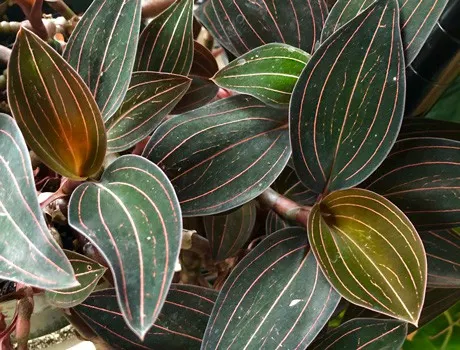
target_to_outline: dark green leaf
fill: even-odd
[[[323,0],[292,0],[288,2],[284,0],[262,1],[232,0],[209,0],[198,8],[196,15],[203,24],[221,44],[237,57],[255,48],[273,42],[285,43],[302,49],[307,52],[312,52],[315,45],[320,37],[322,28],[327,15],[327,9]]]
[[[415,118],[405,118],[402,125],[398,138],[401,139],[423,137],[430,137],[445,138],[453,140],[460,141],[460,124],[438,120],[417,117]]]
[[[183,216],[195,216],[217,214],[239,206],[255,198],[267,188],[276,179],[287,163],[290,153],[287,119],[283,112],[266,106],[251,96],[238,95],[214,103],[191,112],[174,117],[162,124],[154,133],[144,151],[144,155],[163,169],[171,180],[179,197]]]
[[[266,103],[275,107],[287,107],[289,103],[293,89],[301,73],[311,56],[305,52],[294,47],[284,44],[271,43],[254,49],[235,60],[222,69],[214,76],[213,81],[220,87],[236,91],[240,93],[251,95]]]
[[[268,214],[265,223],[265,231],[266,235],[269,235],[282,229],[290,227],[300,227],[300,225],[294,222],[288,221],[281,217],[275,212],[272,209]]]
[[[421,327],[428,323],[435,318],[442,312],[446,311],[448,309],[460,300],[460,289],[456,289],[436,288],[432,289],[428,288],[426,292],[425,300],[419,323],[419,327]],[[412,325],[411,328],[415,328]]]
[[[133,146],[150,134],[155,129],[156,129],[170,112],[185,93],[190,86],[191,80],[186,77],[169,73],[143,72],[136,72],[132,75],[130,86],[126,94],[125,99],[119,110],[106,123],[108,142],[108,150],[111,152],[117,152],[125,150]]]
[[[105,267],[92,260],[85,256],[72,251],[64,251],[71,264],[76,278],[81,285],[73,288],[62,290],[49,290],[45,291],[46,302],[58,308],[68,308],[73,307],[81,303],[91,294],[106,271]]]
[[[363,187],[378,193],[384,196],[398,206],[408,216],[411,221],[420,231],[427,230],[438,230],[460,226],[460,203],[459,199],[460,193],[459,179],[460,169],[460,142],[436,138],[415,138],[398,141],[386,160],[366,182]]]
[[[78,282],[74,279],[72,268],[65,255],[53,238],[48,230],[38,203],[28,149],[16,123],[12,118],[4,114],[0,114],[0,234],[2,238],[2,247],[0,255],[0,277],[8,280],[15,281],[42,288],[52,288],[61,289],[75,286]]]
[[[400,26],[402,33],[406,58],[406,64],[409,65],[419,52],[439,18],[444,8],[449,0],[398,0],[399,8]],[[323,42],[341,27],[364,10],[375,1],[373,0],[338,0],[330,13],[324,26],[321,39]]]
[[[159,168],[147,160],[138,156],[128,155],[119,158],[106,168],[99,183],[86,183],[79,186],[72,195],[69,206],[69,224],[87,237],[100,251],[109,264],[115,279],[120,308],[129,327],[142,338],[158,317],[174,273],[174,269],[180,248],[182,227],[180,210],[175,193],[169,181]]]
[[[11,110],[29,146],[47,166],[62,175],[71,179],[80,180],[94,175],[99,171],[105,156],[106,148],[106,136],[102,118],[95,101],[85,83],[67,62],[55,51],[36,35],[23,27],[18,34],[11,56],[8,67],[8,97]]]
[[[218,293],[213,290],[187,285],[178,285],[172,284],[158,319],[153,326],[147,333],[143,342],[126,326],[117,303],[115,290],[111,289],[100,291],[93,294],[82,304],[76,307],[77,312],[103,340],[115,348],[119,349],[188,350],[200,349],[202,338],[211,312]]]
[[[304,230],[297,228],[288,228],[268,236],[236,266],[222,288],[210,318],[203,341],[202,349],[276,349],[280,348],[293,349],[303,348],[310,344],[326,323],[338,304],[340,297],[323,276],[308,245],[307,237]]]
[[[192,64],[193,56],[193,34],[192,30],[193,16],[193,0],[178,0],[159,15],[153,19],[143,31],[139,40],[139,44],[135,66],[135,71],[155,71],[188,75]]]
[[[194,41],[194,51],[193,62],[190,71],[190,75],[203,77],[210,78],[214,76],[217,72],[219,70],[218,65],[212,53],[205,47],[198,42]]]
[[[421,240],[412,224],[398,208],[386,199],[372,192],[360,189],[350,189],[331,193],[312,209],[309,219],[307,231],[314,253],[326,276],[343,297],[353,303],[417,325],[424,299],[427,270],[425,252]]]
[[[426,118],[431,118],[439,120],[451,121],[452,122],[460,123],[460,103],[458,103],[460,94],[460,74],[449,86],[443,93],[436,103],[433,106],[426,114]]]
[[[403,350],[456,350],[460,348],[460,301],[457,304],[446,311],[428,324],[411,334],[403,345]]]
[[[441,231],[430,231],[420,232],[420,236],[424,244],[427,257],[428,267],[428,285],[432,287],[451,288],[460,287],[460,235],[452,230],[443,230]]]
[[[141,16],[141,0],[94,0],[82,17],[75,28],[67,44],[63,56],[76,70],[90,89],[101,111],[104,121],[115,113],[121,104],[126,93],[132,72],[135,58],[135,53],[138,41]]]
[[[359,349],[368,350],[399,349],[404,342],[407,332],[407,323],[396,320],[382,319],[359,318],[347,322],[327,334],[324,339],[312,349],[323,350],[327,350]]]
[[[290,109],[291,127],[291,140],[294,164],[298,175],[304,185],[319,193],[352,187],[360,183],[372,173],[385,158],[396,140],[403,116],[405,85],[402,45],[398,25],[397,5],[395,0],[379,0],[335,33],[315,52],[300,78],[293,92]]]
[[[171,113],[176,114],[184,113],[196,109],[205,105],[212,101],[215,97],[219,91],[219,87],[212,82],[209,78],[205,78],[197,76],[191,76],[192,80],[190,87]]]
[[[203,218],[206,235],[210,244],[213,257],[215,261],[221,261],[234,256],[243,247],[250,237],[255,224],[256,216],[256,205],[252,201],[227,214],[212,216],[207,216]]]

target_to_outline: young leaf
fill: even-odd
[[[405,321],[417,324],[423,304],[427,275],[426,259],[423,245],[415,229],[403,213],[394,205],[386,199],[372,192],[360,189],[352,189],[333,192],[312,208],[307,229],[312,249],[327,278],[343,297],[353,303]]]
[[[0,234],[2,238],[2,248],[0,256],[0,277],[6,279],[23,283],[41,288],[65,288],[72,287],[78,284],[73,275],[72,267],[62,251],[48,230],[38,203],[28,149],[16,123],[12,118],[4,114],[0,114]]]
[[[393,349],[400,349],[407,335],[407,323],[396,320],[386,319],[378,319],[358,318],[347,322],[328,333],[322,341],[317,345],[313,347],[313,350],[328,350],[357,349],[370,350]]]
[[[75,310],[101,338],[109,344],[122,349],[138,349],[199,350],[204,332],[218,292],[213,290],[189,285],[178,285],[172,284],[161,312],[161,316],[147,333],[143,342],[126,326],[119,309],[114,288],[93,293],[83,304],[78,305]]]
[[[294,349],[303,349],[310,344],[326,323],[336,308],[340,298],[324,277],[309,248],[305,231],[299,228],[288,228],[268,236],[237,265],[225,283],[219,295],[209,321],[203,341],[202,349],[275,349],[279,348]]]
[[[104,121],[116,112],[122,102],[127,90],[133,68],[138,40],[141,16],[141,0],[95,0],[81,18],[68,41],[63,56],[76,70],[83,79],[91,91],[101,111]]]
[[[192,30],[193,16],[193,0],[178,0],[159,15],[153,19],[143,31],[139,40],[139,44],[135,66],[135,71],[154,71],[172,73],[183,75],[188,75],[190,70],[193,58],[193,34]]]
[[[124,100],[119,110],[111,118],[106,121],[106,125],[108,141],[108,150],[111,152],[117,152],[125,150],[133,146],[150,134],[155,128],[159,126],[164,119],[171,111],[185,93],[189,87],[191,82],[189,78],[183,76],[167,73],[145,72],[136,72],[132,75],[130,86],[127,92]]]
[[[452,230],[443,230],[441,231],[430,231],[420,232],[420,236],[424,244],[428,263],[428,285],[432,287],[449,288],[460,288],[460,235]]]
[[[144,156],[154,162],[164,170],[170,179],[180,200],[183,216],[197,216],[221,213],[239,206],[255,198],[267,188],[276,179],[287,163],[290,153],[287,119],[279,110],[268,107],[251,96],[237,95],[170,119],[161,125],[152,136],[144,151]]]
[[[424,118],[414,117],[416,118],[405,118],[401,127],[401,129],[398,137],[400,140],[408,138],[427,137],[445,138],[453,140],[460,141],[460,124],[441,120],[436,120]]]
[[[263,1],[229,0],[209,0],[199,7],[196,12],[196,16],[217,40],[235,56],[239,56],[255,48],[268,43],[276,42],[285,43],[311,53],[320,37],[322,28],[327,15],[327,7],[323,0],[292,0],[288,2],[284,0]]]
[[[174,273],[174,269],[180,247],[182,227],[180,210],[175,193],[169,181],[159,168],[147,160],[137,156],[127,155],[119,158],[106,168],[99,183],[86,183],[79,186],[72,195],[69,206],[69,224],[91,241],[100,251],[109,264],[114,276],[120,308],[129,327],[142,339],[159,315]]]
[[[79,180],[95,175],[99,170],[105,157],[106,147],[106,136],[102,119],[96,103],[88,88],[79,76],[61,56],[37,36],[23,27],[19,32],[12,52],[8,67],[8,95],[9,105],[14,116],[28,145],[48,167],[68,178]]]
[[[425,42],[442,13],[449,0],[398,0],[399,6],[400,28],[401,28],[407,65],[409,65],[417,55]],[[330,13],[324,26],[321,39],[323,42],[344,25],[372,4],[376,0],[338,0],[335,4]]]
[[[222,69],[213,77],[213,81],[220,87],[236,91],[240,93],[251,95],[266,103],[275,107],[287,107],[289,103],[292,91],[301,73],[311,56],[305,52],[289,45],[273,43],[254,49],[235,60]]]
[[[59,308],[71,308],[81,303],[91,294],[106,271],[105,267],[92,260],[85,256],[72,251],[67,251],[66,249],[65,253],[71,264],[76,278],[80,285],[81,286],[63,290],[49,290],[45,291],[45,296],[47,303]]]
[[[250,202],[227,214],[212,216],[207,216],[203,218],[206,235],[210,244],[213,257],[215,261],[221,261],[234,256],[244,245],[249,239],[255,224],[256,216],[256,207],[254,202]]]
[[[460,190],[458,178],[460,171],[460,142],[445,139],[433,138],[415,138],[398,141],[385,161],[369,179],[364,183],[363,187],[380,194],[390,200],[400,208],[420,231],[427,230],[440,230],[460,226]]]
[[[367,178],[385,158],[396,140],[403,116],[405,85],[402,46],[398,25],[397,3],[393,0],[379,0],[331,36],[314,54],[299,79],[292,96],[290,108],[290,129],[294,163],[298,176],[305,186],[320,193],[353,187]]]

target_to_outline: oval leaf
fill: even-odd
[[[72,267],[62,251],[48,230],[38,203],[28,149],[16,123],[12,118],[4,114],[0,114],[0,233],[3,242],[0,257],[0,277],[45,289],[50,288],[65,288],[72,287],[78,284],[73,275]]]
[[[219,87],[215,84],[208,78],[205,78],[197,76],[190,76],[192,80],[191,84],[188,90],[179,102],[174,109],[172,113],[177,114],[185,113],[206,105],[214,99],[219,91]]]
[[[317,345],[312,349],[323,350],[329,350],[357,349],[370,350],[393,349],[400,349],[407,335],[407,323],[396,320],[387,320],[377,319],[359,318],[346,322],[339,327],[326,334],[325,338]]]
[[[192,65],[193,55],[193,34],[192,30],[193,18],[193,0],[178,0],[159,15],[153,19],[143,31],[139,40],[139,44],[135,66],[136,71],[153,71],[173,73],[184,75],[188,74]]]
[[[46,300],[49,304],[59,308],[71,308],[81,303],[91,294],[106,271],[105,267],[92,260],[85,256],[72,251],[64,251],[71,264],[76,278],[80,285],[81,286],[63,290],[49,290],[45,291],[45,296]]]
[[[164,119],[186,92],[189,87],[191,82],[189,78],[183,76],[167,73],[145,72],[136,72],[132,75],[130,86],[126,94],[125,99],[119,110],[106,122],[107,135],[108,139],[108,150],[111,152],[117,152],[125,150],[133,146],[150,134],[155,128],[159,126]]]
[[[99,171],[105,156],[106,146],[106,136],[102,119],[95,101],[86,85],[79,76],[61,56],[37,36],[23,27],[18,34],[11,56],[8,67],[8,93],[9,105],[29,147],[37,154],[46,165],[63,176],[80,181],[95,174]]]
[[[171,180],[179,197],[183,216],[192,216],[209,215],[227,211],[250,201],[264,191],[278,176],[288,161],[290,153],[287,119],[280,111],[266,106],[254,98],[247,96],[240,95],[222,100],[188,113],[172,118],[161,125],[155,132],[146,147],[143,155],[161,167]]]
[[[209,0],[199,7],[196,12],[196,16],[218,41],[234,55],[239,56],[255,48],[271,42],[285,43],[302,49],[307,52],[312,52],[315,45],[320,37],[322,28],[327,15],[327,8],[323,0],[292,0],[287,3],[283,0],[263,1],[231,0]]]
[[[266,103],[275,107],[287,107],[290,100],[292,91],[302,71],[305,67],[310,57],[306,52],[291,46],[283,44],[272,43],[257,48],[243,55],[223,68],[213,77],[213,81],[221,87],[253,96]]]
[[[460,124],[441,120],[435,120],[424,118],[419,118],[405,118],[402,125],[398,138],[401,139],[421,137],[429,137],[444,138],[453,140],[460,141]]]
[[[141,349],[200,350],[201,341],[211,312],[218,293],[217,291],[189,285],[178,285],[172,284],[161,312],[161,316],[147,333],[142,343],[137,337],[125,324],[116,301],[116,294],[114,289],[108,289],[94,293],[82,304],[74,309],[104,341],[121,349]]]
[[[119,304],[128,326],[142,338],[158,317],[174,273],[174,269],[180,247],[182,227],[180,210],[175,193],[169,181],[159,168],[147,160],[137,156],[127,155],[119,158],[106,168],[99,183],[86,183],[79,186],[72,195],[69,206],[69,224],[88,238],[100,251],[109,264],[115,279]]]
[[[391,201],[404,211],[411,221],[420,231],[427,230],[438,230],[456,227],[460,225],[460,189],[458,177],[460,173],[460,142],[435,138],[416,138],[398,141],[386,160],[368,180],[362,186],[382,195]]]
[[[281,348],[292,349],[305,348],[316,336],[328,321],[338,304],[340,297],[323,276],[309,248],[304,229],[288,228],[268,236],[236,266],[222,288],[210,318],[203,341],[202,349],[274,349]]]
[[[63,56],[76,70],[90,89],[101,111],[104,121],[115,113],[121,104],[126,93],[133,69],[141,19],[141,0],[95,0],[81,18],[68,41]]]
[[[216,261],[221,261],[236,255],[249,239],[254,228],[256,217],[256,207],[254,202],[250,202],[235,210],[225,215],[207,216],[203,218],[206,235],[209,241],[213,258]]]
[[[410,222],[398,208],[386,199],[372,192],[360,189],[351,189],[335,192],[327,196],[321,203],[314,206],[310,215],[307,230],[314,253],[326,276],[343,297],[353,303],[417,325],[424,299],[427,270],[425,252],[421,240]]]
[[[428,285],[432,287],[449,288],[460,288],[460,235],[453,230],[443,230],[441,231],[432,231],[420,232],[420,236],[424,244],[428,263]]]
[[[399,6],[400,28],[401,28],[407,65],[409,65],[417,55],[437,22],[449,0],[398,0]],[[335,4],[330,13],[324,26],[321,39],[323,42],[336,31],[372,4],[376,0],[338,0]]]
[[[300,78],[293,92],[290,109],[291,127],[291,139],[294,163],[298,176],[305,186],[319,193],[352,187],[366,179],[385,158],[396,140],[403,116],[405,87],[404,64],[400,34],[398,28],[397,3],[393,0],[379,0],[333,35],[315,52]]]

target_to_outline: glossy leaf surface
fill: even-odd
[[[126,326],[117,303],[115,289],[109,289],[97,292],[92,295],[82,304],[76,307],[77,312],[97,333],[102,339],[115,348],[120,349],[144,349],[199,350],[204,332],[211,312],[218,293],[213,290],[187,285],[178,285],[172,284],[161,312],[160,316],[141,342],[135,334]]]
[[[400,208],[420,231],[427,230],[438,230],[460,226],[460,190],[458,178],[460,171],[460,142],[436,138],[416,138],[398,141],[386,160],[368,180],[362,186],[378,193],[390,200]]]
[[[440,231],[430,231],[420,232],[420,236],[423,242],[427,256],[428,266],[428,285],[432,287],[449,288],[460,288],[460,235],[453,230],[442,230]]]
[[[417,325],[422,307],[425,293],[427,268],[424,248],[419,236],[407,217],[394,205],[386,199],[372,192],[360,189],[352,189],[335,192],[325,197],[323,201],[313,207],[308,224],[308,234],[314,253],[326,276],[343,297],[353,303]]]
[[[141,0],[95,0],[81,18],[68,41],[63,56],[76,70],[90,89],[101,111],[104,121],[115,113],[123,101],[132,74],[139,33],[141,17]]]
[[[384,319],[377,319],[359,318],[346,322],[326,335],[322,341],[312,349],[319,350],[329,350],[356,349],[371,350],[394,349],[400,349],[405,339],[407,332],[407,323],[396,320]]]
[[[165,118],[171,111],[185,93],[189,87],[191,82],[189,78],[175,74],[150,72],[135,72],[132,76],[130,86],[127,92],[123,103],[120,108],[106,123],[108,142],[108,150],[111,152],[117,152],[125,150],[133,146],[151,133]]]
[[[398,23],[397,4],[392,1],[378,1],[338,31],[315,52],[299,79],[293,93],[290,108],[291,126],[290,130],[294,164],[297,172],[304,185],[319,193],[352,187],[366,179],[385,158],[396,139],[403,116],[405,83],[404,74],[404,61]]]
[[[3,243],[0,250],[0,277],[8,280],[15,281],[42,288],[66,288],[74,286],[78,283],[74,278],[72,268],[65,255],[51,235],[44,220],[37,198],[31,164],[28,150],[20,131],[14,119],[4,114],[0,114],[0,233]]]
[[[135,71],[152,71],[172,73],[187,75],[191,67],[193,56],[193,34],[192,30],[193,16],[193,0],[178,0],[150,22],[148,26],[144,29],[139,40],[139,44],[135,66]]]
[[[256,207],[254,202],[250,202],[227,214],[212,216],[205,216],[203,219],[206,235],[209,241],[214,261],[221,261],[234,256],[243,247],[250,237],[255,224],[256,216]]]
[[[51,305],[60,308],[68,308],[73,307],[81,303],[91,294],[106,271],[105,267],[92,260],[85,256],[72,251],[64,251],[71,264],[76,278],[80,285],[80,286],[68,289],[60,290],[49,290],[45,291],[46,302]]]
[[[290,101],[291,94],[298,79],[302,71],[308,62],[310,55],[303,51],[294,47],[285,44],[271,43],[254,49],[231,62],[217,73],[213,78],[216,84],[223,88],[229,89],[237,92],[253,96],[266,103],[275,107],[287,107]]]
[[[316,336],[327,322],[338,304],[340,297],[323,276],[309,247],[305,231],[298,228],[288,228],[268,236],[236,266],[222,288],[210,318],[203,341],[202,349],[269,349],[284,348],[288,349],[305,348]]]
[[[287,2],[285,0],[263,1],[229,0],[209,0],[199,7],[196,12],[196,16],[218,41],[234,55],[239,56],[255,48],[271,42],[285,43],[299,48],[307,52],[311,53],[321,34],[322,27],[327,16],[326,4],[321,0],[294,0]]]
[[[423,137],[430,137],[445,138],[453,140],[460,141],[460,123],[447,122],[447,121],[422,118],[414,117],[416,118],[405,118],[402,125],[399,135],[399,139]]]
[[[249,96],[239,95],[222,100],[185,114],[174,117],[164,123],[155,131],[145,149],[143,155],[155,163],[165,171],[174,186],[180,201],[181,208],[184,216],[195,216],[217,214],[239,206],[255,198],[268,187],[279,175],[288,161],[290,153],[287,119],[283,112],[266,106],[256,99]]]
[[[93,175],[99,171],[105,156],[106,146],[106,137],[103,122],[98,107],[85,83],[67,62],[54,50],[37,36],[23,27],[18,34],[8,66],[8,93],[9,105],[14,116],[28,145],[48,167],[62,175],[72,179],[81,180]]]
[[[449,0],[398,0],[399,7],[400,25],[406,58],[406,64],[409,64],[416,56],[425,42],[440,16],[444,8]],[[321,38],[323,42],[342,26],[368,7],[375,0],[338,0],[332,9],[325,24]]]
[[[86,183],[79,186],[72,195],[69,207],[69,224],[83,234],[98,248],[109,264],[115,279],[119,304],[127,323],[133,331],[142,338],[158,317],[172,279],[180,247],[182,226],[180,209],[173,189],[169,181],[159,168],[147,160],[137,156],[127,155],[119,158],[106,168],[99,183]]]

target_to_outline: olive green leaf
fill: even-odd
[[[331,193],[313,207],[309,219],[307,230],[312,249],[327,278],[343,297],[353,303],[417,325],[424,299],[427,275],[427,266],[424,248],[420,238],[413,226],[404,214],[388,200],[370,191],[359,189],[350,189]]]
[[[133,69],[141,19],[141,0],[94,0],[79,21],[67,43],[63,56],[76,70],[83,79],[91,91],[101,111],[104,121],[115,113],[121,104],[126,93]]]
[[[81,303],[91,294],[106,271],[105,267],[92,260],[85,256],[72,251],[65,250],[65,253],[71,264],[76,278],[81,285],[73,288],[61,290],[49,290],[45,291],[45,297],[47,302],[52,305],[59,308],[68,308],[73,307]]]
[[[229,89],[241,93],[251,95],[268,104],[275,107],[287,107],[290,101],[292,91],[301,73],[311,56],[307,53],[299,49],[285,44],[271,43],[252,50],[233,61],[216,73],[212,80],[218,85],[223,88]]]
[[[142,339],[158,317],[172,279],[180,248],[182,228],[181,214],[175,193],[168,179],[156,165],[141,157],[132,155],[126,155],[118,158],[106,168],[99,183],[84,183],[77,188],[72,195],[69,206],[69,222],[72,227],[80,232],[96,246],[108,263],[114,276],[119,304],[126,322],[131,329]]]
[[[384,160],[396,140],[403,117],[405,89],[404,61],[400,34],[398,25],[397,0],[379,0],[332,35],[314,54],[300,77],[292,95],[290,109],[290,132],[294,163],[297,174],[305,186],[319,193],[327,192],[355,186],[367,178]]]
[[[65,60],[45,42],[32,32],[22,28],[19,32],[12,52],[8,67],[8,93],[9,105],[14,116],[28,145],[48,167],[62,175],[71,179],[80,180],[95,175],[100,169],[105,156],[106,148],[106,136],[102,118],[97,105],[89,90],[81,78]]]

